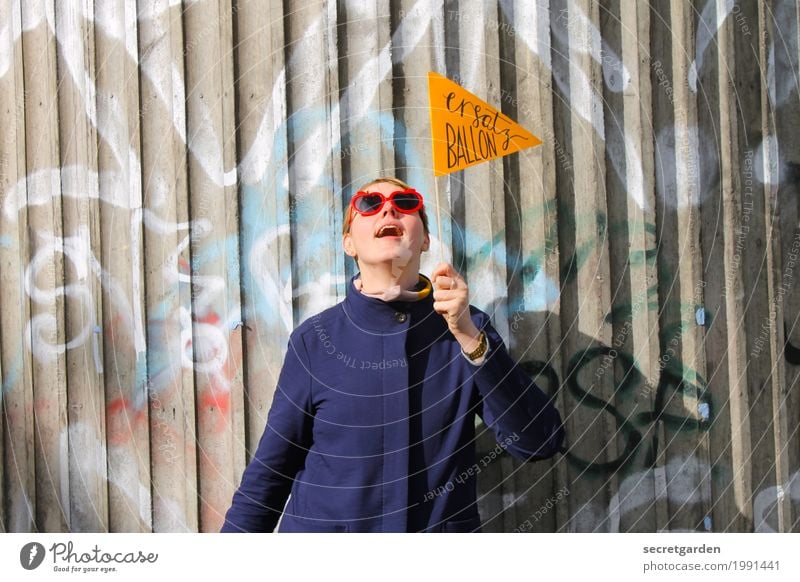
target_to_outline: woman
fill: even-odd
[[[523,461],[552,457],[560,448],[564,437],[560,416],[548,399],[512,361],[487,315],[469,305],[468,286],[449,264],[440,264],[428,279],[419,274],[420,256],[430,245],[423,199],[414,189],[396,178],[380,178],[363,186],[351,201],[344,221],[343,248],[357,263],[360,272],[349,283],[346,300],[304,322],[293,331],[263,436],[227,514],[222,531],[273,531],[280,517],[280,532],[466,532],[481,530],[476,498],[476,479],[487,461],[475,462],[475,415],[479,414],[494,432],[500,447]]]

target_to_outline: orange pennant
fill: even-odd
[[[434,176],[440,176],[541,144],[541,140],[488,104],[449,79],[434,72],[428,72],[431,127],[433,150]]]

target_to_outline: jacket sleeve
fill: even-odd
[[[308,367],[308,357],[302,337],[298,334],[292,334],[264,431],[253,459],[245,469],[240,486],[234,494],[231,506],[227,512],[220,532],[270,532],[274,530],[288,498],[294,478],[303,465],[312,440],[313,412],[311,401],[311,377]]]
[[[514,456],[524,461],[530,461],[549,458],[561,450],[565,438],[561,417],[549,398],[513,360],[508,353],[502,340],[485,313],[475,310],[473,314],[473,320],[478,328],[486,333],[489,344],[489,350],[483,363],[475,368],[475,382],[481,401],[479,412],[484,421],[493,431],[497,440]]]

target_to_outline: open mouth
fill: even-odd
[[[403,233],[401,229],[395,225],[389,224],[383,226],[378,230],[376,234],[376,238],[391,237],[400,237]]]

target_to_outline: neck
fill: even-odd
[[[409,290],[414,288],[419,281],[419,262],[417,261],[409,264],[402,268],[399,268],[395,265],[382,263],[380,264],[359,264],[359,268],[361,277],[362,289],[365,293],[377,293],[390,288],[397,286],[404,290]]]

